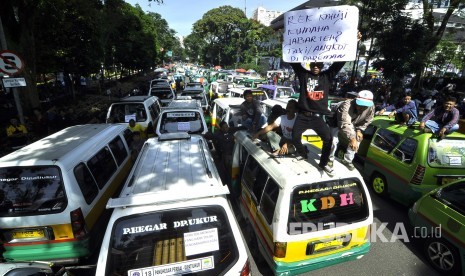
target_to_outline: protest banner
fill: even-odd
[[[359,13],[358,8],[354,6],[342,5],[343,6],[325,7],[286,12],[284,15],[283,54],[283,60],[287,62],[302,63],[314,61],[326,62],[333,61],[351,61],[356,59],[358,25]]]

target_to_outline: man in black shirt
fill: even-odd
[[[242,117],[242,126],[246,127],[249,132],[254,133],[258,131],[266,123],[266,119],[259,101],[253,98],[253,94],[251,90],[246,90],[243,94],[245,100],[240,106],[241,113]]]
[[[298,104],[299,110],[293,129],[293,142],[297,151],[302,158],[307,159],[307,152],[301,141],[301,137],[303,132],[308,129],[313,129],[319,135],[323,142],[322,150],[319,164],[319,168],[325,171],[328,175],[332,176],[333,169],[328,166],[329,157],[331,149],[332,139],[329,127],[323,119],[323,115],[329,115],[328,103],[328,99],[331,81],[345,64],[345,62],[334,62],[326,71],[321,71],[323,67],[323,62],[312,62],[310,65],[310,71],[305,69],[300,63],[290,63],[299,80],[300,87]]]

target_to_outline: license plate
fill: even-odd
[[[319,243],[315,244],[314,250],[315,252],[327,250],[333,248],[337,248],[343,246],[344,240],[342,239],[335,239],[335,240],[324,242]]]
[[[37,238],[44,238],[45,236],[44,231],[39,229],[35,229],[36,230],[34,230],[14,231],[12,234],[12,238],[15,239],[20,239]]]

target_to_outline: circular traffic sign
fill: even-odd
[[[8,50],[5,50],[0,52],[0,72],[2,72],[8,75],[15,75],[19,73],[23,70],[24,66],[24,63],[22,59],[16,54]]]

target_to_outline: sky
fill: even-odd
[[[186,36],[190,34],[192,30],[192,26],[196,21],[200,20],[205,13],[212,9],[227,5],[238,8],[242,10],[246,9],[247,17],[251,18],[253,11],[260,6],[268,10],[279,11],[285,12],[308,1],[305,0],[220,0],[164,0],[164,4],[159,4],[145,0],[124,0],[133,6],[139,4],[143,11],[148,12],[154,12],[159,14],[167,21],[170,28],[175,30],[178,36]]]

